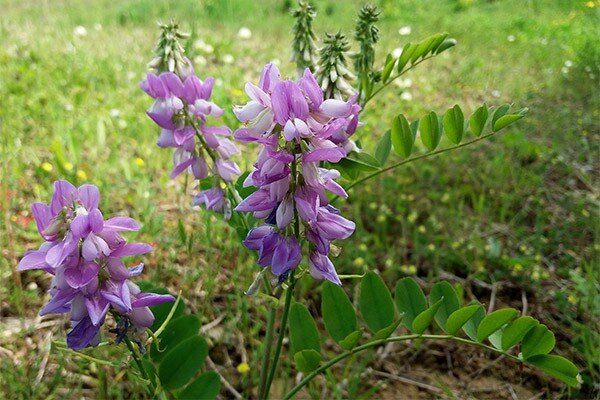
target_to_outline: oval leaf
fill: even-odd
[[[532,365],[540,369],[550,375],[562,381],[570,386],[577,386],[578,382],[578,377],[579,371],[575,364],[568,360],[562,357],[554,355],[537,355],[527,359],[527,363]]]
[[[484,318],[486,314],[485,310],[481,304],[476,301],[470,302],[470,306],[475,304],[480,306],[472,317],[466,322],[462,328],[469,338],[476,341],[477,335],[477,330],[481,322]]]
[[[391,134],[389,130],[388,130],[379,141],[377,144],[374,155],[378,162],[379,162],[380,166],[384,166],[384,165],[388,158],[390,153],[392,144],[391,141]]]
[[[290,337],[293,353],[297,353],[303,350],[313,350],[318,353],[320,353],[320,339],[315,322],[307,308],[302,303],[293,303],[290,309],[289,316],[289,323]]]
[[[492,334],[497,331],[501,328],[506,324],[518,316],[518,310],[511,308],[504,308],[495,311],[487,315],[481,322],[478,327],[477,332],[477,341],[481,342],[487,338]]]
[[[494,132],[496,132],[517,121],[523,118],[524,116],[525,115],[513,114],[509,114],[501,117],[493,123],[493,127],[492,128]]]
[[[150,352],[152,359],[157,362],[163,359],[167,353],[181,342],[187,338],[198,334],[201,324],[199,319],[194,315],[184,315],[172,320],[171,321],[160,336],[158,345],[153,342]]]
[[[305,349],[294,354],[294,359],[296,367],[299,371],[304,372],[310,372],[314,370],[319,366],[321,359],[320,353],[312,349]]]
[[[392,123],[391,136],[391,140],[394,149],[397,154],[404,157],[409,157],[413,148],[415,137],[407,120],[404,115],[401,114],[394,118]]]
[[[420,124],[421,139],[426,148],[430,151],[435,150],[439,143],[441,138],[438,115],[433,111],[432,111],[421,119]]]
[[[376,273],[371,271],[362,278],[359,304],[361,313],[367,325],[372,332],[376,332],[391,325],[394,320],[394,307],[391,295],[382,279]]]
[[[529,316],[522,316],[513,321],[504,329],[501,342],[501,348],[505,351],[521,341],[530,329],[537,325],[539,322],[533,318]]]
[[[177,397],[179,399],[215,399],[219,393],[221,384],[219,375],[213,371],[207,371],[201,375],[184,389]]]
[[[199,336],[194,336],[181,342],[166,355],[160,364],[159,369],[159,378],[162,385],[165,389],[170,390],[178,389],[187,383],[193,377],[203,364],[208,352],[208,346],[205,340]]]
[[[457,104],[452,108],[447,110],[443,117],[443,124],[444,130],[447,136],[452,143],[457,144],[461,142],[464,132],[464,115],[461,109]]]
[[[383,83],[386,83],[390,76],[392,71],[393,71],[396,61],[396,60],[391,54],[387,54],[386,60],[384,68],[383,67],[381,78]]]
[[[417,334],[422,334],[432,322],[442,303],[443,299],[441,299],[436,303],[432,305],[432,306],[415,317],[413,321],[413,332]]]
[[[458,331],[461,328],[472,318],[473,318],[478,311],[483,309],[482,305],[477,304],[473,304],[461,308],[457,310],[450,314],[446,322],[446,332],[451,335],[455,335]]]
[[[321,302],[321,310],[325,326],[327,331],[334,340],[338,343],[347,338],[351,334],[357,330],[357,318],[353,307],[344,290],[339,286],[327,281],[323,285],[323,290]]]
[[[475,111],[470,118],[469,122],[469,126],[472,133],[476,136],[480,136],[484,128],[488,118],[488,107],[484,104]]]
[[[387,338],[395,331],[402,321],[402,317],[396,321],[391,324],[391,325],[376,332],[374,336],[374,340],[385,339]]]
[[[397,67],[397,73],[401,73],[408,62],[410,60],[413,53],[417,47],[417,45],[414,45],[410,43],[408,43],[403,49],[401,54],[398,60]]]
[[[427,307],[427,302],[422,290],[416,282],[410,276],[399,280],[395,288],[395,301],[398,311],[403,314],[403,320],[405,325],[409,330],[413,331],[413,327],[412,323],[416,316],[423,312]]]
[[[510,108],[510,104],[504,104],[500,106],[495,110],[495,111],[492,118],[492,127],[495,126],[496,122],[502,117],[507,114]]]
[[[536,326],[527,332],[524,337],[521,348],[523,359],[528,360],[530,357],[542,354],[547,354],[555,347],[555,339],[554,335],[545,325],[541,324]]]
[[[450,38],[448,38],[443,41],[435,51],[435,54],[439,54],[450,48],[454,47],[457,43],[456,39]]]
[[[460,306],[457,295],[451,284],[445,281],[442,281],[435,284],[432,288],[429,295],[430,303],[435,303],[443,299],[441,306],[435,316],[435,320],[442,329],[446,332],[446,322],[449,316],[454,312],[459,309]]]
[[[350,350],[355,347],[357,343],[362,336],[362,331],[356,331],[351,333],[345,338],[339,342],[340,346],[345,350]]]

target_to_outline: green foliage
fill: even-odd
[[[320,351],[320,340],[318,331],[315,322],[307,308],[303,305],[299,303],[293,303],[290,309],[289,318],[290,339],[292,346],[292,353],[298,369],[303,372],[309,372],[317,368],[321,360]]]
[[[435,302],[442,301],[441,305],[435,316],[435,319],[438,325],[445,331],[447,331],[446,324],[448,317],[460,307],[459,301],[456,293],[452,285],[445,281],[442,281],[435,284],[432,288],[430,294],[430,302],[437,303]]]
[[[404,157],[409,157],[412,151],[417,131],[412,129],[404,115],[400,114],[394,118],[391,130],[391,140],[396,153]]]
[[[318,367],[321,363],[319,335],[314,321],[307,308],[297,303],[290,309],[290,336],[297,369],[304,372],[314,371],[289,393],[294,393],[316,375],[349,355],[387,342],[413,339],[456,340],[463,343],[486,348],[505,355],[513,360],[527,363],[572,386],[577,384],[578,370],[573,363],[561,357],[547,355],[554,346],[554,335],[534,318],[526,316],[517,318],[519,313],[515,308],[505,308],[486,314],[482,305],[475,301],[461,308],[455,288],[447,281],[441,281],[432,286],[428,300],[418,285],[412,278],[404,278],[397,282],[394,292],[395,303],[398,311],[404,318],[394,320],[394,303],[387,287],[379,275],[371,271],[362,278],[359,302],[360,313],[365,323],[373,334],[372,339],[363,345],[358,345],[361,335],[360,330],[356,330],[356,312],[342,288],[327,282],[323,288],[322,309],[323,319],[329,333],[340,344],[351,340],[341,347],[348,351]],[[401,323],[416,335],[391,336]],[[435,329],[433,320],[445,331],[447,335],[423,334],[428,329]],[[506,352],[508,348],[521,344],[522,356],[516,357]],[[471,340],[457,336],[461,326]],[[487,338],[494,346],[493,348],[482,343]],[[346,320],[349,326],[343,326]]]
[[[464,115],[461,109],[457,104],[452,109],[447,110],[443,117],[443,128],[447,136],[451,142],[457,145],[462,141],[464,130],[465,123],[464,119]]]
[[[446,324],[446,332],[451,335],[455,335],[462,327],[474,317],[477,312],[483,311],[483,307],[478,304],[473,304],[460,308],[451,313],[447,319]]]
[[[415,317],[413,321],[413,332],[418,334],[422,334],[431,324],[442,305],[443,299],[440,299],[436,302],[432,302],[430,297],[429,301],[431,306],[425,310]]]
[[[191,383],[182,391],[176,396],[180,399],[213,399],[217,397],[221,387],[221,383],[219,375],[213,371],[207,371],[201,375]]]
[[[165,355],[159,366],[158,374],[162,387],[168,390],[178,389],[185,385],[197,372],[203,364],[208,352],[208,346],[205,340],[198,336],[193,336],[181,342]]]
[[[197,335],[200,328],[200,320],[194,315],[185,315],[173,319],[167,326],[160,337],[160,344],[153,343],[153,344],[150,350],[150,355],[155,362],[160,362],[168,352],[184,340],[192,336]]]
[[[391,325],[394,320],[394,307],[391,295],[381,277],[370,270],[362,279],[361,284],[361,293],[359,302],[361,313],[368,327],[374,332],[379,331]]]
[[[395,300],[398,311],[403,314],[403,321],[409,330],[413,331],[413,327],[412,325],[415,318],[427,308],[427,301],[423,292],[417,283],[412,279],[408,277],[399,280],[395,288]]]
[[[526,333],[523,339],[521,350],[523,358],[526,360],[533,356],[547,354],[555,347],[555,338],[553,333],[548,329],[546,325],[540,324],[534,327]]]
[[[321,301],[321,310],[325,326],[329,334],[338,343],[345,339],[357,329],[357,319],[352,305],[346,294],[342,288],[330,282],[323,283],[323,289]]]

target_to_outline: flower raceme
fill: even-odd
[[[334,99],[324,99],[323,91],[308,68],[298,81],[282,80],[276,66],[268,63],[263,70],[258,86],[247,82],[245,89],[251,99],[245,106],[235,108],[234,113],[244,125],[233,134],[237,140],[244,142],[255,142],[263,146],[252,171],[245,180],[244,185],[258,188],[236,207],[236,211],[253,212],[254,217],[264,220],[264,224],[250,231],[244,243],[246,247],[259,252],[258,264],[264,267],[270,266],[273,274],[283,280],[301,261],[301,238],[306,238],[309,244],[309,263],[311,275],[318,279],[326,279],[338,284],[342,284],[329,257],[331,241],[348,238],[354,232],[355,224],[341,216],[338,210],[328,203],[327,192],[344,197],[348,197],[341,186],[334,181],[340,176],[338,170],[321,168],[321,162],[337,163],[356,147],[350,138],[357,128],[360,108],[354,96],[345,101]],[[292,223],[295,219],[302,232],[295,230]]]
[[[241,171],[236,163],[229,159],[234,155],[238,155],[239,151],[233,142],[226,137],[232,133],[227,126],[208,126],[208,117],[218,118],[223,115],[223,110],[210,100],[214,79],[210,78],[201,81],[191,68],[184,73],[164,72],[158,74],[148,73],[146,79],[139,86],[156,101],[146,114],[162,129],[157,144],[162,148],[170,147],[175,148],[173,159],[174,167],[171,174],[171,179],[188,169],[197,180],[201,180],[209,176],[209,167],[207,157],[212,161],[213,172],[225,182],[232,182]],[[220,187],[216,187],[210,198],[219,197],[219,201],[209,201],[206,194],[202,194],[195,199],[196,204],[204,203],[211,210],[221,212],[225,206],[224,195]]]
[[[56,181],[51,204],[33,203],[32,211],[39,233],[45,241],[38,250],[27,252],[18,265],[19,270],[41,269],[54,275],[50,289],[51,299],[41,310],[40,315],[52,313],[70,313],[73,329],[67,334],[67,343],[70,348],[76,349],[98,345],[100,338],[100,329],[109,310],[127,319],[136,330],[141,331],[153,324],[154,316],[148,307],[175,300],[172,296],[141,292],[140,288],[128,279],[142,273],[143,263],[131,268],[126,267],[121,257],[144,254],[151,251],[153,247],[144,243],[127,243],[119,232],[139,230],[139,225],[134,219],[126,217],[115,217],[105,220],[99,208],[99,192],[97,187],[87,184],[76,188],[67,181]]]

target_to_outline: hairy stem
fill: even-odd
[[[439,340],[449,340],[472,345],[487,349],[503,355],[513,360],[520,361],[517,357],[487,345],[451,335],[424,335],[415,334],[411,335],[397,336],[385,339],[375,340],[362,345],[343,353],[332,359],[306,376],[293,388],[284,396],[283,400],[289,400],[299,391],[318,375],[344,359],[361,351],[387,343],[404,341],[416,339]]]

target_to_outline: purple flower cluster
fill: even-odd
[[[254,186],[259,188],[236,207],[237,211],[252,212],[256,218],[264,219],[265,224],[251,230],[244,242],[245,246],[259,252],[258,264],[264,267],[270,266],[273,274],[283,279],[300,263],[302,256],[299,235],[303,235],[309,242],[309,263],[311,275],[318,279],[326,279],[338,284],[342,284],[329,257],[331,240],[348,238],[355,230],[355,224],[341,216],[338,210],[328,203],[327,191],[343,197],[348,197],[341,186],[334,181],[340,176],[338,170],[321,168],[319,163],[326,161],[333,163],[339,162],[355,146],[349,138],[357,128],[360,109],[355,96],[346,101],[335,99],[326,99],[314,76],[308,69],[298,81],[282,80],[276,66],[269,64],[263,70],[258,86],[247,83],[245,89],[251,100],[245,106],[236,108],[234,112],[244,126],[235,132],[235,138],[243,142],[256,142],[263,146],[253,171],[244,182],[244,186]],[[294,232],[291,222],[296,218],[303,232]]]
[[[229,158],[240,153],[232,141],[227,138],[232,133],[227,126],[207,126],[207,117],[221,117],[224,111],[210,100],[214,79],[209,78],[202,82],[191,68],[183,77],[170,71],[158,74],[148,73],[146,78],[139,86],[155,100],[147,115],[162,129],[157,144],[162,148],[170,147],[175,148],[173,158],[174,168],[171,174],[171,179],[188,169],[196,179],[201,180],[209,176],[209,167],[207,157],[212,161],[213,172],[226,182],[232,182],[241,172],[236,163]],[[202,192],[195,198],[195,204],[204,203],[207,208],[219,212],[223,211],[226,204],[223,191],[218,187],[209,192]]]
[[[137,231],[140,227],[136,221],[127,217],[115,217],[105,220],[99,208],[99,192],[96,186],[86,184],[76,188],[67,181],[56,181],[51,204],[33,203],[32,210],[39,233],[45,241],[37,251],[28,251],[18,265],[19,270],[41,269],[54,275],[50,292],[52,298],[41,310],[40,315],[51,313],[70,313],[73,329],[66,335],[69,348],[76,349],[97,345],[100,339],[100,329],[110,309],[128,319],[137,330],[142,330],[152,325],[154,316],[148,307],[175,300],[172,296],[141,292],[140,288],[128,279],[142,273],[143,263],[130,269],[125,266],[122,257],[148,253],[153,249],[150,245],[142,243],[128,243],[119,233],[125,231]]]

